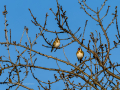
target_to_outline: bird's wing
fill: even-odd
[[[56,41],[53,42],[53,48],[55,45]]]

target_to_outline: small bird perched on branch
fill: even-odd
[[[58,37],[57,37],[53,43],[51,51],[52,52],[54,48],[58,48],[60,45],[60,41]]]
[[[81,48],[78,48],[78,50],[76,54],[78,59],[79,62],[80,60],[80,64],[84,55],[84,53]]]

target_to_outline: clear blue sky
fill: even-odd
[[[4,42],[6,41],[4,37],[5,37],[4,32],[5,27],[4,24],[4,15],[3,17],[2,13],[4,10],[4,6],[5,4],[8,12],[7,17],[7,18],[9,26],[7,27],[8,33],[8,37],[9,35],[9,31],[11,28],[12,36],[12,41],[17,41],[15,42],[19,43],[24,30],[24,26],[26,26],[30,29],[28,34],[32,42],[35,38],[37,33],[39,33],[39,27],[34,25],[31,21],[33,19],[28,9],[29,8],[31,9],[32,13],[36,18],[37,16],[37,20],[42,26],[44,25],[45,17],[46,13],[48,13],[47,25],[46,28],[51,31],[61,31],[58,27],[56,20],[55,22],[55,17],[51,11],[48,9],[51,8],[55,13],[57,10],[57,5],[56,0],[1,0],[0,3],[0,42]],[[97,26],[98,23],[92,19],[85,13],[83,9],[80,9],[80,5],[77,0],[58,0],[59,4],[62,5],[64,11],[67,11],[66,15],[68,18],[68,22],[69,26],[73,33],[77,31],[80,26],[81,28],[79,32],[78,32],[76,36],[78,36],[83,32],[86,20],[88,20],[84,37],[84,45],[88,46],[87,45],[90,38],[90,32],[94,32],[95,36],[96,36],[95,30],[96,30],[101,33],[102,37],[102,42],[103,44],[107,43],[105,37],[103,34],[102,30],[98,24]],[[103,19],[103,23],[105,29],[106,28],[113,18],[113,15],[111,15],[115,10],[115,6],[118,6],[118,24],[119,26],[119,22],[120,18],[119,19],[120,11],[119,5],[120,1],[118,0],[114,0],[114,3],[112,0],[108,0],[102,10],[100,14],[100,18],[104,16],[107,10],[108,5],[111,6],[108,15]],[[42,44],[48,46],[43,39],[41,35],[36,41],[37,45],[33,46],[33,50],[39,51],[40,52],[44,54],[51,55],[60,59],[67,61],[63,53],[63,49],[61,49],[51,53],[51,48],[47,48],[42,46]],[[53,74],[57,74],[58,76],[58,73],[52,71],[37,69],[33,69],[35,76],[42,81],[48,82],[46,81],[50,80],[51,82],[55,81]],[[55,60],[51,59],[38,55],[36,55],[33,59],[37,58],[36,64],[34,65],[38,66],[52,68],[57,68],[58,70],[58,67]],[[78,62],[76,57],[76,53],[77,49],[80,45],[76,42],[74,42],[74,43],[64,48],[66,56],[73,65],[76,62]],[[25,80],[23,81],[24,85],[34,89],[34,90],[38,90],[38,85],[37,81],[33,79],[31,72],[29,72],[29,74]],[[113,40],[117,41],[115,34],[117,34],[115,23],[111,25],[107,31],[108,36],[110,41],[110,47],[114,47]],[[87,0],[86,4],[92,8],[93,10],[97,11],[97,6],[99,10],[102,4],[103,4],[104,0]],[[116,48],[112,51],[110,53],[112,54],[110,58],[112,62],[117,62],[119,63],[118,59],[120,47],[118,45],[118,48]],[[10,45],[10,55],[13,62],[15,63],[17,59],[17,55],[19,55],[16,51],[15,46]],[[63,82],[62,80],[52,85],[51,89],[54,90],[60,90],[65,89],[65,87]],[[3,58],[8,61],[8,54],[7,48],[2,45],[0,47],[0,56],[6,56],[7,58]],[[56,35],[52,33],[44,32],[46,38],[50,41],[55,38],[56,38]],[[0,82],[4,81],[9,75],[8,74],[8,70],[4,70],[4,72],[0,77]],[[60,62],[58,62],[59,66],[64,70],[71,70],[72,67],[68,66],[67,65]],[[27,37],[25,32],[21,44],[25,46],[25,42],[29,42],[28,41]],[[62,39],[66,38],[69,36],[66,34],[58,34],[59,38]],[[22,80],[25,75],[25,72],[24,74],[22,73],[26,70],[23,67],[23,72],[19,73]],[[65,45],[69,42],[71,41],[69,40],[67,41],[61,41],[61,45],[59,46]],[[30,59],[28,52],[27,51],[24,55],[22,56],[27,58],[25,59]],[[9,86],[5,85],[0,85],[0,87],[4,90]],[[84,48],[82,48],[85,53],[84,58],[86,55],[89,59],[89,55]],[[82,84],[82,80],[78,79],[74,79],[75,83],[81,82]],[[26,49],[19,47],[16,48],[21,52]],[[89,10],[87,10],[91,15],[95,15],[94,13]],[[25,89],[20,86],[18,90],[27,90]],[[16,86],[11,89],[9,90],[15,90]],[[24,64],[24,61],[21,57],[21,63],[23,62]],[[5,63],[0,63],[1,65],[5,65]],[[91,45],[91,50],[92,48],[92,43]],[[14,74],[16,73],[12,73],[12,75]],[[87,64],[90,65],[90,63]],[[41,90],[43,90],[42,87]]]

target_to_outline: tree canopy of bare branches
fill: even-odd
[[[10,15],[9,14],[7,9],[7,5],[4,5],[4,9],[2,13],[4,17],[4,26],[5,24],[3,36],[0,42],[1,46],[0,61],[0,86],[5,85],[7,90],[17,90],[21,89],[28,90],[83,90],[120,90],[120,74],[119,69],[120,65],[118,59],[119,61],[119,56],[117,57],[113,54],[119,54],[120,37],[118,19],[118,9],[119,9],[117,5],[115,6],[113,11],[110,11],[111,6],[106,4],[110,0],[103,0],[103,3],[94,9],[90,7],[92,6],[87,2],[91,2],[88,0],[78,0],[77,5],[78,3],[80,10],[82,16],[84,12],[85,16],[81,18],[85,18],[85,21],[80,20],[77,22],[68,22],[73,18],[69,18],[67,11],[59,2],[59,0],[56,0],[56,8],[49,8],[51,13],[46,12],[44,21],[37,19],[41,17],[36,16],[35,12],[40,12],[38,11],[34,11],[30,8],[28,8],[29,14],[31,18],[31,23],[34,25],[35,29],[31,30],[30,26],[25,25],[21,34],[21,38],[17,41],[13,34],[20,35],[19,31],[16,33],[12,33],[15,31],[12,29],[7,29],[10,24],[6,17]],[[76,53],[78,48],[82,48],[84,53],[81,64],[77,59]],[[60,46],[56,47],[54,45],[56,40],[60,40]],[[74,27],[74,24],[78,24],[80,21],[84,25],[79,25],[79,27]],[[55,26],[47,27],[48,24],[53,25]],[[52,13],[55,18],[50,18]],[[97,28],[91,31],[92,27],[96,27]],[[106,18],[111,15],[113,17]],[[110,29],[114,26],[114,30]],[[106,11],[103,14],[102,10]],[[116,53],[112,51],[117,50]],[[54,48],[52,52],[51,51],[52,48]],[[18,30],[19,27],[15,29]],[[75,18],[79,19],[79,17]],[[56,23],[55,25],[52,23]],[[43,14],[45,13],[40,13]]]

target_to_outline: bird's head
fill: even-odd
[[[82,51],[81,47],[80,49],[79,47],[78,50]]]
[[[55,40],[59,40],[58,36],[56,39],[55,37]]]

